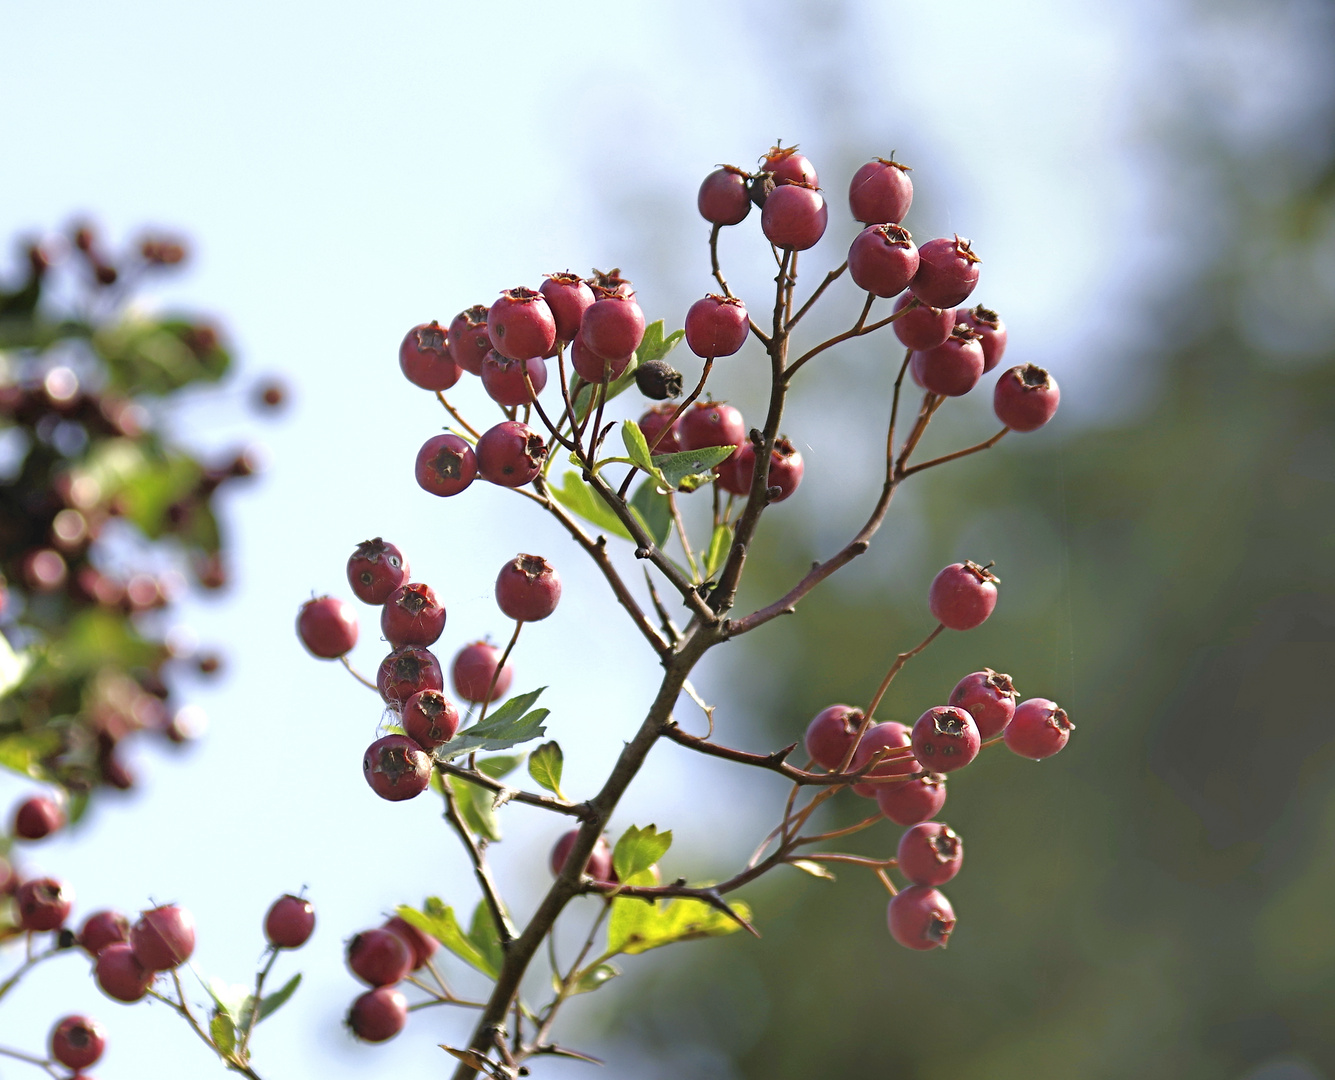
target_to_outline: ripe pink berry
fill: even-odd
[[[903,890],[891,899],[886,915],[890,933],[898,943],[910,949],[925,950],[945,946],[956,922],[955,914],[947,898],[934,888],[924,885],[914,885]]]
[[[127,917],[117,911],[103,910],[89,915],[83,924],[77,938],[79,945],[92,956],[96,957],[109,945],[117,943],[128,943],[130,925]]]
[[[771,456],[767,482],[769,501],[773,503],[784,501],[797,489],[804,473],[804,460],[788,439],[780,437],[776,440]],[[719,487],[735,495],[743,496],[749,494],[754,470],[756,451],[754,445],[748,440],[730,457],[718,467]]]
[[[415,475],[418,485],[429,493],[442,497],[448,497],[459,493],[468,487],[476,476],[478,468],[474,449],[461,437],[448,432],[428,439],[419,450],[415,464]]]
[[[407,922],[397,914],[386,921],[382,928],[399,936],[412,954],[412,970],[420,969],[430,960],[439,947],[439,941]]]
[[[16,837],[28,840],[40,840],[60,829],[66,824],[66,817],[60,806],[51,798],[41,795],[35,795],[30,797],[20,804],[15,813],[13,831]]]
[[[816,715],[808,726],[805,736],[805,748],[812,759],[827,770],[835,770],[841,764],[849,749],[864,718],[861,710],[848,705],[836,704],[826,708]]]
[[[506,616],[517,621],[536,621],[546,618],[554,612],[561,595],[561,580],[555,569],[542,557],[520,553],[516,558],[503,566],[496,580],[495,595],[497,605]]]
[[[894,313],[902,312],[892,325],[899,340],[907,348],[917,351],[931,349],[944,343],[950,336],[957,320],[954,308],[939,309],[920,304],[912,293],[906,293],[895,304]]]
[[[701,402],[697,401],[683,413],[678,422],[678,442],[683,450],[698,450],[708,447],[732,445],[740,446],[746,443],[746,430],[742,415],[738,409],[724,402]]]
[[[949,565],[939,572],[931,584],[929,592],[929,607],[933,616],[947,628],[960,631],[975,628],[988,618],[996,604],[999,579],[986,568],[971,561]]]
[[[576,374],[589,383],[600,384],[605,381],[609,382],[620,377],[629,365],[631,358],[630,354],[614,359],[606,359],[593,352],[587,345],[582,335],[578,334],[571,343],[570,355],[572,366]]]
[[[346,955],[348,966],[354,975],[372,987],[391,986],[403,980],[412,969],[413,952],[399,935],[388,929],[381,928],[362,931],[349,942]]]
[[[906,175],[912,168],[894,161],[876,157],[858,169],[851,181],[849,191],[849,206],[854,219],[868,224],[901,222],[910,208],[913,192],[912,180]]]
[[[637,423],[652,453],[657,454],[665,454],[676,453],[683,449],[679,437],[680,428],[679,423],[673,421],[677,406],[671,403],[652,407],[641,416]]]
[[[860,742],[849,767],[849,771],[856,772],[862,770],[883,750],[889,751],[867,775],[871,777],[898,776],[910,775],[919,771],[920,765],[911,755],[903,752],[911,743],[909,728],[897,722],[890,721],[874,724],[866,730]],[[896,787],[900,784],[887,785],[863,782],[852,785],[852,789],[856,794],[868,798],[875,798],[883,787]]]
[[[891,297],[903,292],[918,269],[919,255],[910,233],[901,226],[892,223],[872,225],[862,231],[853,241],[848,253],[848,268],[855,285],[879,297]]]
[[[450,740],[458,730],[460,719],[457,707],[439,690],[428,689],[415,694],[404,704],[400,721],[407,735],[424,750],[430,751]]]
[[[367,1042],[384,1042],[401,1032],[406,1024],[408,1013],[407,1001],[403,993],[390,987],[378,987],[360,995],[353,1003],[346,1019],[347,1026],[357,1038]]]
[[[877,785],[876,799],[881,812],[889,819],[900,826],[909,826],[928,820],[937,815],[945,804],[947,791],[945,777],[938,774],[928,773],[900,782]]]
[[[401,801],[415,797],[428,787],[432,773],[432,759],[411,739],[403,735],[391,734],[375,741],[366,750],[363,760],[363,770],[366,780],[376,794],[389,801]]]
[[[984,353],[984,373],[991,371],[996,367],[1004,354],[1007,338],[1006,328],[997,313],[980,304],[972,308],[962,308],[957,311],[957,320],[977,333]]]
[[[547,456],[547,448],[542,438],[525,424],[515,421],[507,421],[496,425],[483,433],[477,444],[476,453],[478,471],[483,479],[500,486],[515,488],[525,485],[537,477]]]
[[[502,291],[499,299],[493,303],[488,313],[487,325],[492,347],[503,356],[515,360],[529,359],[548,355],[556,342],[556,324],[550,308],[540,292],[523,287]]]
[[[28,931],[48,931],[60,929],[68,917],[74,899],[72,889],[61,881],[50,878],[38,878],[21,882],[16,891],[14,901],[20,929]]]
[[[268,910],[264,923],[264,931],[266,938],[273,947],[283,949],[293,949],[301,947],[309,940],[315,925],[315,916],[313,905],[303,897],[286,894],[277,899]]]
[[[751,203],[747,189],[748,173],[734,166],[724,165],[707,175],[701,185],[697,197],[697,208],[702,217],[714,224],[725,226],[738,224],[748,215]]]
[[[949,697],[949,704],[968,711],[975,721],[982,739],[988,739],[1002,732],[1010,721],[1015,711],[1017,694],[1010,676],[986,668],[965,676],[956,686]]]
[[[1048,699],[1032,698],[1020,703],[1004,733],[1005,744],[1016,754],[1036,760],[1047,758],[1059,752],[1067,743],[1074,727],[1065,711]]]
[[[946,396],[961,396],[973,388],[982,376],[984,365],[983,351],[977,333],[962,325],[957,325],[944,343],[932,349],[915,353],[913,363],[915,374],[922,386],[930,392]]]
[[[455,385],[461,376],[461,370],[450,354],[446,330],[436,321],[414,327],[408,332],[400,346],[399,353],[400,368],[409,381],[426,390],[443,391]]]
[[[524,360],[511,360],[492,350],[484,359],[481,375],[484,390],[492,400],[503,406],[510,407],[529,404],[544,389],[547,379],[546,366],[541,356]],[[533,384],[533,395],[529,391],[529,383]]]
[[[539,290],[548,304],[555,322],[557,341],[571,342],[578,332],[584,312],[594,301],[594,296],[588,284],[576,274],[566,271],[547,275]]]
[[[409,567],[405,558],[396,546],[377,537],[359,544],[349,559],[346,572],[353,594],[366,603],[379,606],[401,584],[408,579]]]
[[[749,317],[741,300],[716,294],[709,294],[694,303],[688,311],[684,324],[686,344],[695,354],[703,358],[713,358],[732,355],[739,351],[745,343],[749,332]]]
[[[483,305],[476,305],[462,312],[452,321],[448,331],[449,348],[451,356],[459,367],[475,375],[480,375],[483,357],[493,348],[488,332],[488,308]]]
[[[442,672],[436,656],[424,647],[407,646],[393,651],[384,658],[378,671],[377,686],[384,700],[391,704],[407,701],[413,694],[426,689],[442,690],[444,685]]]
[[[818,175],[810,161],[794,146],[786,148],[776,144],[768,152],[761,162],[762,171],[771,173],[777,184],[789,184],[804,183],[814,187],[818,186]]]
[[[105,1049],[106,1041],[106,1030],[96,1021],[82,1015],[69,1015],[60,1020],[51,1032],[50,1039],[51,1056],[70,1069],[78,1070],[92,1065],[100,1059]]]
[[[394,649],[410,646],[430,646],[440,637],[446,622],[446,610],[429,586],[419,583],[410,583],[399,586],[386,601],[381,612],[381,631]]]
[[[605,837],[599,837],[584,868],[584,875],[598,882],[613,882],[617,880],[613,867],[612,850]],[[564,868],[578,835],[579,829],[572,829],[560,837],[552,849],[549,862],[552,874],[557,877]]]
[[[801,184],[787,183],[779,186],[766,198],[762,212],[762,230],[769,241],[777,247],[798,250],[808,250],[822,238],[828,222],[828,206],[818,190],[813,187]]]
[[[94,970],[96,981],[104,993],[117,1000],[128,1003],[140,1000],[145,996],[155,977],[155,973],[145,968],[135,956],[132,946],[127,942],[116,942],[106,945],[97,955]]]
[[[907,879],[915,885],[936,886],[946,883],[957,874],[962,864],[962,840],[949,826],[936,822],[925,822],[914,826],[904,833],[899,842],[897,853],[897,866]]]
[[[1045,425],[1056,412],[1061,397],[1057,382],[1047,371],[1032,364],[1025,364],[1010,369],[999,378],[994,394],[994,412],[1005,426],[1019,432],[1033,431]]]
[[[143,912],[130,931],[130,943],[136,959],[147,970],[153,972],[171,970],[186,962],[194,952],[196,938],[194,918],[189,911],[176,905],[164,905]]]
[[[939,308],[952,308],[962,303],[972,292],[978,282],[980,258],[972,251],[969,240],[960,238],[957,233],[953,239],[939,238],[928,241],[919,248],[920,261],[918,270],[909,287],[922,303]]]
[[[513,667],[508,663],[496,674],[502,652],[488,641],[478,641],[465,646],[456,656],[452,665],[451,678],[457,694],[462,700],[475,703],[498,700],[507,693],[513,678]],[[487,691],[495,674],[495,684],[489,696]]]
[[[978,754],[981,742],[978,730],[971,715],[962,709],[950,705],[928,709],[915,723],[912,733],[913,754],[926,770],[941,773],[953,771],[970,763]]]
[[[353,648],[358,638],[358,626],[356,616],[351,606],[332,596],[324,596],[306,601],[300,608],[296,625],[299,638],[310,653],[319,658],[335,659],[344,655]]]
[[[622,291],[611,291],[600,286],[594,286],[595,302],[585,311],[580,328],[580,334],[588,348],[596,355],[607,360],[618,361],[628,357],[638,348],[643,338],[645,323],[644,315],[633,294],[628,295]]]

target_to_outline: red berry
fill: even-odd
[[[889,751],[867,775],[871,777],[898,776],[910,775],[919,771],[920,765],[911,755],[901,752],[911,745],[909,729],[905,725],[890,721],[874,724],[868,728],[860,742],[849,767],[849,771],[860,771],[882,750]],[[896,787],[900,784],[887,785],[863,782],[852,785],[852,789],[856,794],[868,798],[875,798],[883,787]]]
[[[598,882],[616,882],[616,878],[612,860],[612,850],[605,837],[599,837],[584,868],[584,875]],[[549,862],[551,871],[554,876],[559,876],[565,865],[579,833],[579,829],[573,829],[562,835],[553,847]]]
[[[348,965],[353,974],[372,987],[391,986],[405,978],[412,969],[413,952],[399,935],[388,929],[381,928],[363,931],[355,936],[348,945],[347,952]]]
[[[988,618],[996,604],[999,579],[986,568],[971,561],[949,565],[939,572],[931,584],[929,592],[929,607],[933,616],[947,628],[960,631],[975,628]]]
[[[461,376],[461,369],[450,355],[446,330],[437,321],[415,327],[407,333],[399,349],[400,368],[409,381],[426,390],[442,391],[455,385]]]
[[[585,312],[580,327],[580,335],[589,349],[598,356],[608,360],[619,361],[630,356],[640,346],[645,328],[644,315],[633,294],[627,295],[623,292],[613,292],[601,287],[595,287],[594,292],[597,299]]]
[[[293,949],[301,947],[309,940],[315,925],[315,914],[312,904],[304,898],[286,894],[277,899],[268,910],[264,923],[264,933],[270,944],[276,948]]]
[[[925,950],[945,946],[956,922],[953,909],[946,897],[934,888],[924,885],[914,885],[903,890],[890,900],[887,915],[889,931],[897,942],[910,949]]]
[[[15,816],[13,830],[16,837],[28,840],[39,840],[62,828],[66,822],[65,814],[59,805],[52,799],[46,796],[36,795],[29,798],[18,806]]]
[[[683,450],[695,450],[718,446],[740,446],[747,442],[745,424],[739,409],[723,402],[701,402],[697,401],[683,413],[678,422],[678,442]]]
[[[106,1034],[104,1028],[94,1020],[80,1015],[70,1015],[60,1020],[50,1034],[50,1046],[52,1057],[67,1067],[77,1070],[91,1066],[101,1058],[106,1044]]]
[[[513,360],[505,357],[493,350],[484,358],[481,375],[484,390],[492,400],[503,406],[510,407],[529,404],[545,387],[547,379],[546,365],[540,356],[523,360]],[[529,393],[529,382],[532,386],[533,394]]]
[[[736,166],[724,165],[709,174],[701,184],[697,198],[697,207],[702,217],[714,224],[726,226],[740,223],[749,213],[751,203],[747,188],[748,174]]]
[[[34,592],[51,592],[61,587],[65,582],[67,574],[67,566],[60,553],[48,548],[32,551],[24,557],[21,568],[24,579]]]
[[[48,931],[60,929],[68,916],[74,899],[72,890],[63,882],[50,878],[40,878],[23,881],[17,888],[14,901],[20,929],[28,931]]]
[[[446,433],[429,438],[419,450],[415,464],[415,477],[420,487],[436,496],[447,497],[460,493],[471,484],[477,473],[477,460],[473,448],[460,436]]]
[[[688,311],[684,324],[686,344],[698,357],[711,358],[733,355],[745,344],[749,331],[749,321],[746,309],[740,300],[715,294],[709,294],[694,303]]]
[[[369,746],[363,757],[363,772],[368,783],[378,796],[390,801],[401,801],[415,797],[428,787],[432,771],[432,759],[411,739],[402,735],[392,734],[378,739]]]
[[[407,646],[430,646],[440,637],[446,622],[446,610],[429,586],[419,583],[410,583],[399,586],[386,601],[382,609],[380,622],[383,635],[395,649]]]
[[[619,378],[630,364],[631,354],[615,359],[605,359],[592,351],[587,345],[583,336],[578,333],[571,343],[571,362],[576,374],[589,383],[598,384]]]
[[[962,308],[957,311],[957,321],[967,326],[978,334],[984,355],[984,373],[993,370],[998,364],[1004,353],[1007,340],[1007,330],[996,312],[986,308],[980,304],[972,308]]]
[[[522,287],[501,292],[500,298],[492,304],[487,317],[488,334],[493,348],[504,357],[517,360],[541,357],[551,352],[556,340],[556,326],[553,314],[546,301],[539,292]]]
[[[892,821],[902,826],[907,826],[928,820],[938,814],[946,801],[946,778],[938,774],[928,773],[905,781],[877,785],[876,799],[881,812]]]
[[[176,905],[166,905],[141,912],[139,920],[130,929],[130,943],[136,959],[147,970],[156,972],[173,969],[188,961],[194,950],[196,937],[194,919],[189,911]]]
[[[994,411],[1005,426],[1019,432],[1028,432],[1038,429],[1048,422],[1056,412],[1061,397],[1057,382],[1047,371],[1032,364],[1025,364],[1008,370],[999,379],[994,392]]]
[[[903,834],[898,845],[897,864],[900,871],[915,885],[936,886],[946,883],[958,873],[962,863],[962,840],[949,826],[935,822],[926,822],[915,825]]]
[[[953,239],[938,238],[930,240],[919,248],[920,261],[918,270],[909,286],[912,292],[925,304],[943,309],[957,306],[971,294],[978,281],[980,258],[972,251],[969,240],[960,238],[957,233]]]
[[[378,987],[359,996],[353,1003],[346,1019],[346,1024],[356,1037],[366,1042],[381,1042],[386,1041],[401,1032],[406,1024],[408,1012],[407,1001],[403,993],[390,987]]]
[[[448,336],[450,354],[459,367],[475,375],[480,375],[483,358],[492,347],[488,331],[488,308],[483,305],[475,305],[456,316],[449,327]]]
[[[808,159],[798,151],[796,146],[785,148],[777,144],[768,151],[761,164],[762,171],[771,173],[777,184],[794,184],[803,183],[814,187],[818,186],[818,174]]]
[[[418,970],[428,962],[440,946],[437,940],[396,915],[392,917],[383,924],[383,928],[399,936],[412,953],[412,970]]]
[[[358,545],[348,562],[347,575],[353,593],[361,600],[369,604],[380,605],[401,584],[408,579],[409,567],[405,558],[396,546],[377,537]]]
[[[478,471],[483,479],[500,486],[516,488],[527,484],[539,475],[548,451],[543,439],[526,425],[516,421],[505,421],[491,428],[482,435],[477,444],[476,451]]]
[[[783,184],[768,195],[762,210],[762,230],[771,243],[778,247],[796,250],[805,250],[815,245],[823,236],[828,220],[828,208],[824,199],[814,187],[800,184]]]
[[[772,451],[767,481],[770,503],[782,502],[796,490],[804,473],[804,462],[802,456],[786,438],[778,438]],[[735,495],[743,496],[749,494],[755,465],[755,446],[748,439],[737,451],[718,467],[719,487]]]
[[[358,626],[356,616],[351,606],[332,596],[324,596],[306,601],[300,608],[296,625],[299,638],[310,653],[319,658],[335,659],[344,655],[352,649],[358,638]]]
[[[951,706],[929,708],[916,722],[912,731],[913,754],[926,770],[941,773],[953,771],[970,763],[978,754],[981,742],[978,730],[971,715],[963,709]]]
[[[502,652],[488,641],[478,641],[465,646],[456,656],[452,665],[451,678],[458,696],[465,701],[476,703],[499,700],[507,693],[513,678],[513,667],[508,663],[496,674]],[[488,689],[490,685],[495,674],[495,683],[488,698]]]
[[[858,169],[850,183],[849,194],[850,209],[854,219],[868,224],[901,222],[910,208],[913,192],[912,180],[907,175],[911,168],[892,159],[875,158]]]
[[[556,336],[559,341],[571,342],[578,332],[584,312],[595,300],[590,286],[576,274],[567,271],[547,275],[539,290],[551,310],[556,326]]]
[[[918,252],[908,231],[897,224],[877,224],[863,230],[854,240],[849,250],[848,263],[850,275],[856,285],[878,297],[891,297],[903,292],[916,272],[919,264]]]
[[[861,710],[848,705],[836,704],[826,708],[816,715],[808,726],[805,736],[805,747],[810,757],[827,770],[835,770],[843,761],[854,740],[864,718]]]
[[[540,556],[521,554],[501,568],[495,586],[495,597],[498,606],[507,617],[520,621],[536,621],[546,618],[554,612],[561,595],[561,580],[554,568]]]
[[[893,324],[894,331],[900,342],[908,348],[917,351],[931,349],[944,343],[950,336],[957,320],[954,308],[939,309],[920,304],[912,293],[907,293],[895,303],[894,312],[901,313]]]
[[[950,695],[949,704],[968,711],[975,721],[982,739],[988,739],[1002,732],[1010,721],[1015,711],[1017,694],[1010,676],[986,668],[966,676],[959,682]]]
[[[424,750],[430,751],[450,740],[458,730],[460,719],[457,707],[438,690],[429,689],[418,692],[408,699],[403,708],[400,722],[407,735]]]
[[[96,957],[109,945],[117,943],[128,943],[130,925],[127,917],[118,912],[107,910],[92,913],[84,922],[77,938],[79,944],[91,955]]]
[[[649,409],[636,421],[650,449],[653,454],[667,454],[679,452],[682,448],[679,438],[679,422],[672,421],[678,407],[670,402]],[[666,433],[659,437],[666,427]]]
[[[388,703],[404,702],[414,694],[425,689],[442,690],[444,685],[442,672],[437,658],[427,648],[409,646],[395,650],[385,657],[378,670],[377,685],[383,699]]]
[[[1020,703],[1004,733],[1006,746],[1018,755],[1038,760],[1054,755],[1066,745],[1074,727],[1065,711],[1048,699],[1032,698]]]
[[[914,372],[921,385],[932,393],[948,396],[961,396],[973,388],[982,376],[984,365],[984,356],[977,334],[963,325],[957,325],[944,343],[932,349],[915,353],[913,360]]]
[[[138,1001],[145,996],[154,979],[155,973],[145,968],[135,956],[132,946],[127,942],[115,942],[107,945],[98,953],[94,967],[94,974],[99,987],[107,995],[117,1000],[128,1003]]]

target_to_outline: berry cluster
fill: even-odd
[[[396,986],[412,973],[427,968],[439,946],[436,940],[397,916],[392,916],[379,928],[360,931],[346,945],[346,959],[350,972],[370,988],[353,1001],[346,1018],[347,1027],[359,1039],[369,1042],[383,1042],[398,1034],[406,1024],[408,1011],[407,998]]]

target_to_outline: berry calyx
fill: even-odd
[[[743,170],[735,166],[723,165],[704,177],[697,196],[697,208],[703,218],[715,225],[728,226],[740,223],[749,213],[751,202],[747,187],[750,176]]]
[[[164,905],[143,912],[130,931],[130,945],[138,962],[148,971],[153,972],[171,970],[186,962],[194,952],[196,938],[194,918],[189,911],[176,905]]]
[[[900,944],[913,950],[927,950],[945,946],[956,922],[955,914],[947,898],[934,888],[924,885],[913,885],[897,894],[889,903],[887,914],[888,927],[892,937]]]
[[[584,867],[583,874],[596,882],[613,883],[617,881],[612,860],[612,850],[605,837],[599,837]],[[560,837],[552,849],[549,862],[553,876],[559,876],[565,867],[579,833],[579,829],[572,829]]]
[[[651,452],[655,454],[667,454],[679,452],[683,449],[680,440],[680,422],[672,420],[678,410],[675,405],[669,403],[650,408],[639,419],[637,423]]]
[[[529,404],[545,387],[547,379],[546,365],[541,357],[518,360],[509,359],[493,350],[484,358],[481,375],[484,390],[492,400],[503,406],[511,407]],[[531,382],[533,392],[528,391]]]
[[[344,655],[354,647],[358,638],[358,626],[356,616],[351,606],[332,596],[323,596],[306,601],[300,608],[296,624],[298,636],[308,651],[318,658],[335,659]]]
[[[911,755],[903,752],[912,745],[909,729],[901,723],[890,721],[871,725],[864,734],[849,766],[849,772],[860,772],[876,757],[880,757],[879,762],[867,773],[867,777],[906,776],[918,772],[921,766]],[[853,784],[852,791],[865,798],[875,798],[884,787],[900,787],[902,783],[886,784],[862,782]]]
[[[476,477],[478,469],[475,451],[462,437],[448,432],[428,439],[419,450],[415,463],[415,477],[419,486],[427,492],[442,497],[453,496],[466,489]]]
[[[988,568],[969,561],[949,565],[941,570],[934,579],[929,590],[929,607],[933,616],[947,628],[960,631],[975,628],[987,619],[995,607],[999,580]]]
[[[895,333],[900,342],[909,349],[923,351],[939,346],[949,338],[957,321],[955,308],[938,309],[920,303],[912,293],[906,293],[895,303],[894,312],[898,316],[892,324]]]
[[[480,376],[483,359],[492,346],[488,331],[488,319],[489,309],[484,305],[475,305],[458,314],[451,323],[447,335],[451,357],[461,369]]]
[[[69,915],[74,899],[72,890],[64,883],[54,878],[38,878],[22,882],[15,891],[14,903],[20,929],[28,931],[48,931],[61,929]]]
[[[880,810],[888,819],[901,826],[910,826],[930,819],[939,813],[946,801],[946,780],[943,775],[929,773],[899,782],[877,785],[876,798]]]
[[[487,326],[492,348],[503,356],[513,360],[531,359],[544,356],[551,352],[556,340],[556,323],[550,308],[541,293],[524,287],[503,291],[488,311]]]
[[[439,948],[439,941],[409,923],[400,916],[395,915],[386,921],[382,928],[398,935],[412,954],[412,970],[417,970],[423,967]]]
[[[655,400],[662,400],[678,396],[682,393],[683,385],[682,374],[662,359],[656,359],[639,364],[635,371],[635,378],[638,390],[646,397]]]
[[[1013,717],[1016,707],[1017,693],[1010,676],[986,668],[966,676],[956,685],[949,698],[949,704],[968,711],[974,720],[981,738],[985,740],[1001,733]]]
[[[70,1015],[60,1020],[52,1030],[49,1042],[52,1057],[70,1069],[78,1070],[95,1064],[101,1057],[105,1049],[106,1041],[106,1030],[96,1021],[81,1015]]]
[[[1056,412],[1060,399],[1060,392],[1056,381],[1047,371],[1032,364],[1025,364],[1008,370],[999,379],[994,392],[994,412],[1006,427],[1019,432],[1027,432],[1036,430],[1046,424]]]
[[[612,291],[605,287],[594,285],[595,302],[585,311],[580,328],[580,335],[589,349],[604,360],[617,361],[630,357],[639,346],[643,338],[645,327],[645,317],[632,292]]]
[[[313,905],[305,898],[285,893],[271,904],[264,921],[264,933],[271,946],[277,949],[293,949],[301,947],[309,940],[315,925],[315,916]]]
[[[953,239],[939,238],[928,241],[919,248],[919,269],[908,287],[923,304],[943,309],[956,307],[971,294],[978,281],[980,259],[973,251],[969,241],[956,234]]]
[[[398,587],[385,602],[381,614],[381,631],[394,649],[408,646],[430,646],[440,637],[446,622],[446,610],[429,586],[419,583],[408,583]]]
[[[415,694],[404,704],[400,721],[408,737],[424,750],[428,752],[450,740],[458,730],[460,719],[457,707],[439,690],[428,689]]]
[[[561,582],[559,573],[541,556],[521,554],[501,568],[495,584],[495,597],[498,607],[507,617],[522,622],[543,620],[553,613],[561,597]]]
[[[741,300],[716,294],[709,294],[694,303],[688,311],[684,324],[686,344],[698,356],[706,359],[734,355],[745,343],[749,333],[749,317]]]
[[[442,672],[437,657],[426,648],[407,645],[388,654],[381,663],[377,677],[377,686],[383,700],[390,704],[404,702],[417,692],[428,689],[442,690],[444,685]]]
[[[1018,755],[1038,760],[1052,756],[1065,747],[1074,728],[1066,712],[1049,699],[1032,698],[1020,703],[1003,735],[1006,746]]]
[[[155,973],[145,968],[135,956],[132,946],[127,942],[115,942],[107,945],[98,953],[94,967],[94,975],[99,988],[111,998],[127,1003],[138,1001],[145,996],[155,977]]]
[[[745,424],[739,409],[724,402],[702,402],[696,401],[678,419],[678,442],[682,450],[695,450],[718,446],[740,446],[747,442]],[[661,443],[656,452],[665,452]]]
[[[555,323],[557,340],[567,342],[572,341],[578,332],[584,312],[594,301],[594,295],[588,284],[577,275],[569,271],[565,271],[547,275],[539,290],[551,310]]]
[[[962,840],[949,826],[936,822],[924,822],[914,826],[904,833],[899,842],[896,859],[899,871],[915,885],[934,886],[946,883],[957,874],[962,864]]]
[[[403,735],[392,734],[378,739],[369,746],[363,757],[363,773],[372,790],[382,798],[391,801],[403,801],[417,796],[428,787],[432,771],[431,758],[411,739]]]
[[[907,175],[912,167],[893,161],[893,153],[890,159],[876,158],[860,167],[854,175],[849,188],[849,206],[854,219],[868,224],[901,222],[911,206],[913,191],[912,179]]]
[[[957,311],[957,320],[977,333],[984,353],[984,373],[991,371],[997,366],[1004,353],[1007,340],[1007,330],[997,313],[979,304],[972,308],[962,308]]]
[[[482,434],[475,450],[478,470],[482,478],[499,486],[518,488],[538,477],[548,452],[544,440],[525,424],[515,421],[507,421],[496,425]]]
[[[89,915],[83,924],[77,938],[79,945],[92,956],[96,957],[109,945],[119,943],[128,943],[130,924],[126,916],[116,911],[102,910]]]
[[[399,348],[399,362],[401,370],[408,380],[421,388],[432,391],[443,391],[455,385],[463,372],[450,353],[446,329],[434,321],[416,326],[407,333]]]
[[[777,247],[801,251],[813,246],[822,238],[828,222],[828,207],[823,197],[814,186],[796,183],[785,183],[777,187],[766,197],[762,213],[762,230],[767,239]]]
[[[353,1003],[345,1021],[347,1026],[357,1038],[367,1042],[381,1042],[389,1040],[401,1032],[406,1024],[408,1013],[407,1000],[403,993],[391,987],[378,987],[359,996]]]
[[[902,293],[917,271],[919,263],[918,251],[909,232],[901,226],[892,223],[871,225],[860,233],[851,244],[848,256],[848,268],[855,285],[879,297],[886,298]]]
[[[401,584],[408,579],[409,568],[406,560],[396,546],[377,537],[359,544],[348,560],[347,575],[350,586],[357,598],[368,604],[379,605]]]
[[[950,705],[927,710],[914,725],[912,733],[912,744],[914,755],[924,768],[932,772],[945,773],[958,769],[970,763],[978,754],[981,744],[979,733],[971,715],[962,709]]]
[[[836,704],[827,707],[815,716],[807,728],[804,744],[808,754],[812,759],[827,770],[838,769],[854,740],[863,720],[862,710],[847,705]]]
[[[363,931],[355,936],[348,944],[346,956],[349,968],[355,976],[372,987],[392,986],[406,977],[412,968],[413,953],[402,938],[391,930],[381,928]]]
[[[40,840],[62,828],[66,822],[65,813],[55,800],[43,795],[36,795],[30,797],[20,804],[15,813],[13,831],[16,837],[28,840]]]
[[[478,704],[497,700],[507,693],[513,678],[513,667],[508,663],[497,672],[502,651],[488,641],[477,641],[463,647],[452,663],[451,678],[457,694],[462,700]],[[493,675],[496,683],[491,686]]]
[[[973,388],[982,376],[984,365],[983,351],[977,334],[963,324],[957,324],[946,341],[935,348],[915,353],[912,363],[915,375],[925,390],[945,396],[961,396]]]
[[[776,184],[806,184],[814,187],[818,187],[818,175],[808,158],[799,152],[797,146],[785,147],[777,143],[767,153],[761,161],[761,170],[772,175]]]

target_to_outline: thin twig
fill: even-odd
[[[364,686],[379,693],[379,689],[376,683],[369,680],[356,671],[351,665],[346,654],[338,658],[349,673],[359,682]]]
[[[830,285],[846,271],[848,266],[848,262],[846,259],[837,269],[830,271],[822,282],[813,293],[801,307],[798,312],[787,320],[784,327],[785,331],[791,331]]]
[[[507,948],[517,935],[517,931],[502,901],[486,860],[484,851],[464,821],[459,811],[455,794],[451,785],[445,782],[442,786],[446,807],[446,816],[466,847],[485,901],[495,924],[502,947]]]
[[[477,770],[471,770],[449,762],[437,761],[434,766],[440,772],[460,778],[492,792],[508,801],[517,802],[576,818],[581,818],[588,813],[587,805],[573,803],[550,796],[545,796],[513,788]]]
[[[999,432],[987,440],[964,449],[947,454],[938,457],[902,470],[899,475],[902,479],[927,469],[982,451],[989,449],[997,444],[1011,429],[1004,426]]]
[[[524,624],[522,620],[516,620],[514,631],[502,654],[494,667],[481,707],[477,723],[481,724],[485,719],[487,711],[493,697],[500,674],[516,643]]]
[[[919,654],[939,636],[946,627],[940,624],[918,645],[912,649],[898,654],[863,713],[866,723],[871,721],[890,684],[909,659]]]
[[[653,440],[647,444],[650,455],[685,411],[700,395],[712,370],[713,358],[707,358],[704,365],[701,376],[692,392],[677,407],[668,422],[664,424]],[[617,491],[618,498],[625,499],[632,479],[638,470],[638,466],[632,466]]]
[[[473,438],[475,442],[480,438],[480,435],[445,398],[442,391],[436,391],[436,397],[443,406],[449,413]]]

